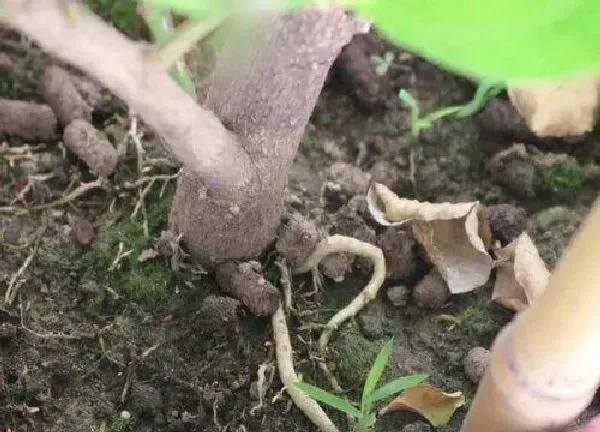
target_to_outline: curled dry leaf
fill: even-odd
[[[598,119],[598,109],[600,101],[600,75],[578,77],[562,82],[521,86],[513,85],[509,86],[508,93],[510,100],[524,118],[530,129],[537,135],[541,137],[564,137],[581,135],[591,131],[594,127]]]
[[[488,280],[492,266],[492,259],[487,251],[485,235],[489,230],[480,216],[481,210],[479,202],[455,203],[438,203],[422,202],[400,198],[385,186],[374,182],[369,190],[367,198],[370,213],[377,222],[386,226],[399,225],[410,222],[416,239],[424,248],[429,258],[447,283],[451,293],[462,293],[470,291],[484,284]]]
[[[447,424],[457,408],[462,407],[465,403],[465,398],[461,392],[447,393],[429,384],[422,383],[408,389],[393,400],[386,406],[380,410],[379,414],[381,415],[391,411],[409,411],[414,412],[422,416],[426,419],[434,426],[438,426]]]
[[[550,274],[535,245],[528,234],[524,232],[516,239],[505,247],[496,251],[499,263],[497,271],[496,281],[491,299],[509,309],[519,312],[535,302],[544,291],[547,285]]]

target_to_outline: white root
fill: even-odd
[[[279,374],[280,378],[292,400],[299,409],[323,432],[339,432],[339,430],[315,400],[311,398],[302,391],[295,387],[294,383],[298,381],[293,365],[292,348],[286,321],[285,313],[281,303],[279,307],[272,316],[272,321]]]
[[[339,311],[330,319],[322,333],[319,342],[319,348],[323,353],[332,334],[344,321],[354,316],[367,304],[377,296],[378,291],[385,279],[386,272],[385,259],[382,251],[377,247],[369,243],[364,242],[357,239],[340,235],[333,235],[321,241],[303,265],[294,270],[294,274],[303,273],[316,269],[321,260],[332,253],[348,253],[365,257],[369,259],[373,262],[373,274],[370,280],[358,296],[353,299],[348,305]]]
[[[374,266],[372,278],[359,295],[352,300],[348,305],[336,313],[325,326],[320,338],[319,347],[323,353],[333,332],[346,320],[355,315],[367,304],[376,297],[377,293],[385,278],[386,272],[384,255],[379,248],[371,244],[349,237],[338,235],[333,235],[321,241],[303,265],[293,271],[297,274],[315,271],[321,260],[332,253],[349,253],[365,257],[372,261]],[[294,386],[298,378],[294,370],[291,343],[287,326],[284,308],[281,304],[272,317],[272,321],[277,360],[280,378],[295,405],[323,432],[340,432],[316,401]],[[285,292],[286,306],[291,305],[291,286],[288,275],[284,272],[285,263],[282,267],[282,277],[286,279]],[[326,364],[322,363],[325,372],[327,373]]]

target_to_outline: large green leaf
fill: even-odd
[[[585,71],[600,70],[600,0],[354,0],[353,5],[359,12],[372,18],[375,25],[399,44],[417,52],[437,63],[461,73],[501,80],[511,80],[550,79]]]

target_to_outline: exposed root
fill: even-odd
[[[19,278],[25,271],[28,267],[32,261],[37,252],[39,244],[39,237],[31,251],[23,263],[17,271],[12,276],[9,282],[8,287],[5,293],[4,304],[11,304],[14,300],[19,289],[23,282],[23,280],[19,280]]]
[[[333,332],[346,320],[354,316],[367,304],[376,297],[377,293],[385,278],[386,272],[385,263],[385,259],[381,249],[371,244],[349,237],[338,235],[333,235],[321,241],[302,266],[296,269],[294,273],[304,273],[316,269],[319,263],[324,257],[333,253],[348,253],[365,257],[371,260],[373,264],[373,275],[368,283],[358,296],[353,299],[348,305],[336,313],[326,325],[324,330],[321,335],[319,342],[319,348],[323,353]]]
[[[104,188],[107,182],[105,178],[100,177],[95,180],[87,183],[80,184],[77,188],[67,195],[66,195],[55,201],[48,203],[30,207],[26,210],[33,211],[37,211],[60,206],[71,202],[75,200],[86,193],[91,190],[100,188]]]
[[[120,268],[121,261],[128,256],[133,252],[133,249],[128,250],[124,252],[124,246],[123,242],[120,242],[118,247],[118,251],[116,256],[108,270],[109,271],[113,271]]]
[[[298,378],[293,368],[292,348],[284,310],[281,304],[272,316],[272,321],[279,374],[281,380],[294,403],[322,432],[340,432],[337,428],[319,405],[312,399],[294,385]]]
[[[280,270],[281,274],[280,281],[282,286],[283,292],[285,310],[288,312],[293,310],[292,301],[292,283],[288,268],[286,262],[285,257],[275,263]]]

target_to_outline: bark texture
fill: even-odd
[[[256,257],[273,239],[280,222],[284,191],[300,138],[309,119],[330,67],[344,45],[349,42],[355,33],[366,31],[368,26],[339,9],[325,11],[307,10],[284,16],[266,15],[230,33],[230,39],[219,54],[212,83],[205,104],[236,136],[251,161],[252,175],[250,182],[236,185],[220,183],[218,178],[206,179],[186,168],[182,174],[171,212],[171,229],[181,234],[192,255],[208,264]],[[210,146],[210,142],[197,144]]]

